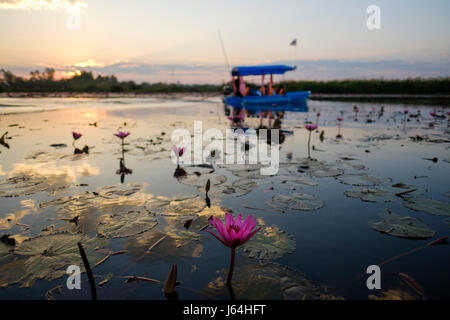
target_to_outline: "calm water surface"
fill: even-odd
[[[213,187],[210,195],[213,207],[257,217],[260,224],[277,227],[295,240],[295,248],[274,261],[300,272],[325,298],[342,297],[348,299],[366,299],[371,295],[379,296],[442,299],[450,299],[450,249],[448,245],[431,246],[402,257],[382,266],[382,291],[369,291],[366,286],[366,268],[450,234],[449,217],[412,210],[404,206],[401,196],[389,202],[367,202],[345,196],[344,191],[365,188],[342,183],[335,177],[318,177],[296,172],[299,162],[307,156],[307,132],[302,126],[307,122],[319,123],[319,131],[324,131],[323,141],[313,132],[311,156],[346,173],[367,174],[381,179],[380,188],[402,183],[419,189],[418,197],[444,201],[449,212],[450,170],[450,137],[447,118],[433,119],[430,112],[446,115],[447,109],[434,106],[418,105],[308,101],[309,112],[285,112],[281,127],[289,131],[280,147],[280,159],[282,166],[278,175],[261,179],[245,178],[256,183],[244,196],[223,193],[220,185]],[[83,222],[78,230],[90,237],[97,237],[99,216],[115,212],[107,198],[98,200],[98,207],[77,211],[67,203],[44,204],[62,197],[97,192],[108,186],[123,190],[136,185],[140,188],[130,203],[124,201],[126,211],[141,210],[145,201],[138,197],[173,197],[180,194],[193,194],[205,198],[203,188],[173,177],[175,166],[170,160],[171,134],[175,128],[182,127],[192,131],[194,120],[203,120],[203,129],[216,128],[223,129],[231,127],[219,99],[194,100],[140,99],[4,99],[0,101],[0,134],[8,132],[7,146],[0,146],[0,204],[0,235],[11,234],[19,242],[36,237],[52,224],[55,229],[71,226],[69,219],[81,214]],[[99,299],[164,299],[160,284],[145,282],[125,283],[126,276],[143,276],[164,281],[172,262],[178,264],[178,278],[182,285],[178,290],[180,299],[228,298],[226,292],[210,293],[228,265],[229,251],[210,235],[195,226],[193,239],[189,239],[182,234],[184,217],[166,213],[154,216],[159,225],[150,230],[127,237],[106,239],[101,249],[114,251],[127,250],[124,254],[112,256],[94,269],[97,283],[109,276],[110,280],[98,289]],[[88,299],[90,295],[86,276],[82,276],[82,290],[66,290],[66,275],[50,280],[37,278],[28,288],[20,288],[24,281],[13,281],[11,264],[19,257],[0,258],[0,299],[45,299],[45,292],[62,284],[62,293],[53,295],[55,299]],[[386,208],[399,215],[417,218],[437,233],[429,239],[414,240],[381,233],[372,229],[368,222],[380,219],[379,214]],[[285,210],[283,214],[268,205],[274,195],[298,192],[313,195],[324,203],[323,207],[313,211]],[[120,140],[112,135],[120,129],[132,132],[126,140],[125,164],[133,173],[125,175],[123,183],[117,171],[122,157]],[[237,257],[235,277],[260,262],[240,250]],[[229,167],[216,165],[214,175],[226,176],[228,186],[238,179]],[[86,145],[90,147],[89,155],[73,155],[72,130],[84,134],[74,145],[80,149]],[[284,182],[291,177],[304,177],[316,182],[316,186]],[[423,288],[423,295],[400,277],[399,272],[407,275]],[[30,177],[30,185],[19,187],[7,178]],[[237,291],[237,298],[257,298],[248,287]],[[166,233],[167,237],[146,256],[145,251]],[[342,116],[341,132],[343,139],[335,139],[338,131],[336,118]],[[261,122],[258,118],[248,118],[245,125],[256,127]],[[353,110],[355,104],[360,108],[355,122]],[[265,298],[280,298],[276,293],[270,293]],[[426,139],[419,141],[411,140],[418,135]],[[62,270],[66,267],[63,260],[57,267]],[[420,110],[421,117],[410,117]],[[409,111],[405,122],[404,109]],[[316,112],[322,113],[317,121]],[[436,157],[438,162],[427,160]]]

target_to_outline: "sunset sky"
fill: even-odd
[[[210,0],[178,1],[126,0],[0,0],[0,68],[8,69],[19,75],[28,76],[30,70],[54,67],[59,77],[72,75],[78,70],[89,70],[102,74],[114,74],[122,80],[199,83],[227,81],[229,77],[218,34],[220,30],[230,65],[285,63],[296,65],[298,69],[285,77],[291,79],[394,78],[450,76],[450,1],[446,0],[350,0],[340,1],[328,0],[290,1],[238,0],[218,1]],[[366,7],[374,4],[381,8],[381,30],[368,30]],[[68,19],[76,15],[77,9],[81,11],[79,28],[68,26]],[[294,38],[298,39],[297,47],[288,46]]]

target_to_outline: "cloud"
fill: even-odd
[[[63,9],[69,11],[76,9],[87,8],[88,6],[85,0],[0,0],[0,10],[52,10]]]

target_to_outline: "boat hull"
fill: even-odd
[[[244,108],[250,110],[254,109],[257,110],[285,110],[302,111],[307,108],[306,105],[306,101],[310,95],[310,91],[304,91],[300,92],[290,92],[283,95],[259,96],[252,96],[238,97],[234,96],[226,97],[223,100],[225,104],[234,108]]]

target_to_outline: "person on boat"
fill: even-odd
[[[270,77],[269,86],[268,85],[267,95],[271,96],[272,95],[274,94],[273,81],[273,76],[271,73]]]
[[[277,90],[277,94],[280,95],[284,95],[286,94],[286,90],[284,86],[285,85],[282,85],[278,86]]]
[[[241,97],[242,95],[239,89],[240,87],[240,82],[239,77],[233,77],[232,81],[233,91],[234,95],[238,97]]]
[[[246,96],[248,94],[246,85],[242,76],[237,77],[239,78],[239,90],[242,96]]]

